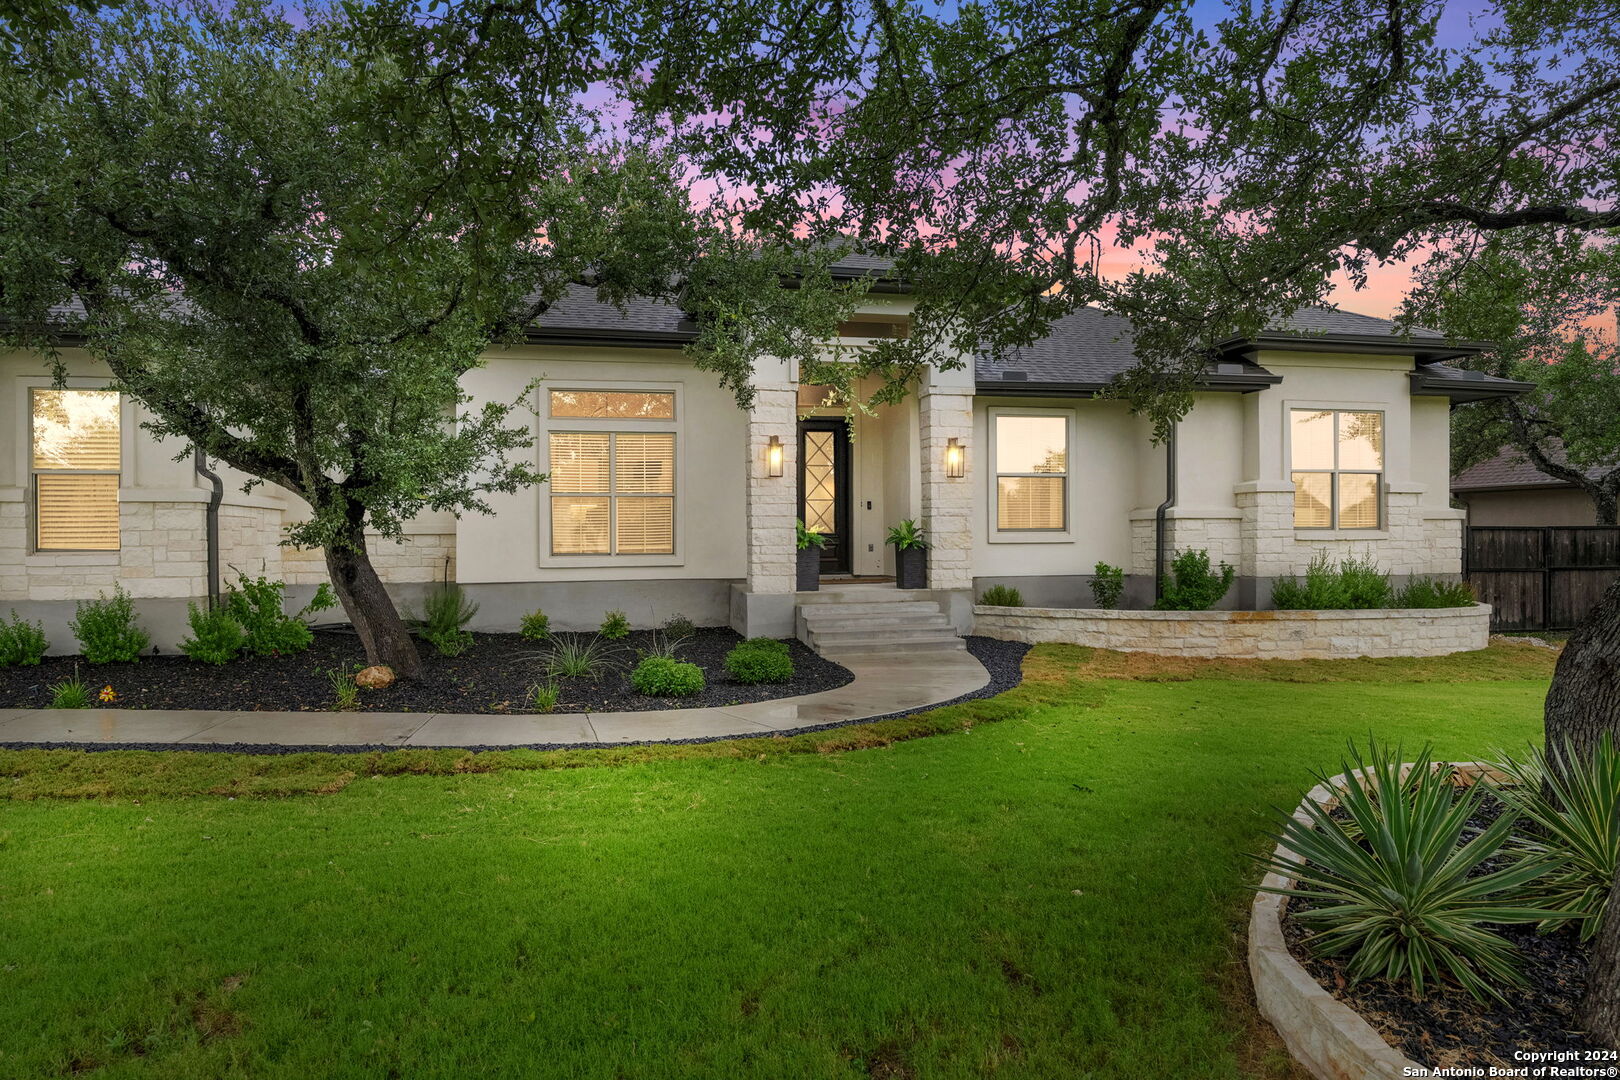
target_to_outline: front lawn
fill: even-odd
[[[1439,660],[1167,665],[1055,646],[1034,650],[1019,690],[912,719],[784,739],[626,750],[470,755],[444,751],[249,759],[233,755],[0,751],[0,881],[0,1078],[93,1074],[108,1077],[878,1077],[1281,1077],[1295,1075],[1243,1001],[1241,930],[1272,805],[1293,805],[1313,768],[1333,768],[1346,739],[1434,740],[1441,756],[1466,756],[1536,737],[1552,654],[1530,645],[1497,645],[1486,653]]]

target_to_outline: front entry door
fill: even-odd
[[[847,574],[851,569],[849,467],[850,443],[846,420],[835,418],[802,420],[799,425],[799,516],[809,530],[821,533],[827,538],[822,550],[821,569],[822,574]]]

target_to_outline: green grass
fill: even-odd
[[[1506,644],[1482,654],[1436,661],[1145,665],[1128,657],[1052,647],[1036,650],[1018,691],[917,718],[793,739],[561,754],[426,752],[261,759],[195,754],[0,753],[0,896],[0,1077],[360,1077],[518,1076],[632,1078],[1233,1077],[1294,1075],[1243,1003],[1240,932],[1272,806],[1290,804],[1351,737],[1434,741],[1440,756],[1469,756],[1536,737],[1551,654]]]

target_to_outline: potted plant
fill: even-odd
[[[802,520],[796,520],[797,542],[796,586],[798,591],[818,591],[822,549],[827,541],[824,535],[806,528]]]
[[[927,550],[922,531],[914,519],[906,519],[888,530],[886,542],[894,547],[896,553],[897,587],[901,589],[927,589]]]

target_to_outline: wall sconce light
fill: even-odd
[[[767,474],[771,477],[781,477],[783,473],[784,448],[779,436],[771,435],[767,448]]]
[[[945,450],[945,473],[948,478],[961,478],[965,476],[965,449],[959,442],[957,438],[949,438]]]

